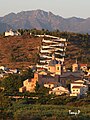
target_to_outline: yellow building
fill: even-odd
[[[61,64],[59,60],[58,62],[55,58],[55,55],[53,53],[52,58],[52,59],[49,63],[48,67],[48,71],[52,73],[57,75],[61,75]]]
[[[75,62],[72,66],[72,72],[74,72],[78,71],[79,65],[76,63]]]
[[[19,87],[19,92],[25,92],[26,91],[31,92],[35,92],[36,82],[37,80],[38,82],[38,74],[36,72],[34,75],[34,78],[25,80],[24,82],[23,80],[23,85],[20,89]]]

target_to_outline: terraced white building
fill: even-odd
[[[62,65],[63,64],[65,56],[66,49],[67,45],[67,40],[62,38],[52,36],[46,35],[44,35],[42,40],[42,44],[40,50],[39,57],[40,55],[40,62],[36,65],[38,69],[43,69],[43,68],[47,69],[48,68],[48,64],[52,58],[52,55],[54,52],[56,60],[61,61]]]

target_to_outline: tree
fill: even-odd
[[[4,91],[0,89],[0,116],[1,120],[7,119],[7,114],[6,110],[10,105],[11,107],[11,100],[6,96],[5,95]]]
[[[19,75],[15,74],[9,74],[9,76],[3,79],[2,82],[2,87],[4,87],[5,91],[8,93],[14,93],[18,92],[18,90],[22,85],[21,77]]]
[[[39,90],[40,86],[36,80],[36,84],[35,91],[37,92]]]
[[[21,72],[21,77],[22,81],[28,79],[29,78],[33,78],[34,74],[33,76],[33,72],[31,68],[27,69],[26,70]]]

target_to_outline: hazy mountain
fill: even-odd
[[[0,33],[2,33],[6,31],[7,30],[11,29],[12,27],[9,25],[5,23],[0,22]]]
[[[16,13],[11,13],[3,17],[0,17],[0,22],[2,22],[8,24],[10,26],[11,26],[16,29],[22,28],[23,29],[28,29],[35,28],[40,29],[44,28],[45,29],[52,30],[59,29],[61,31],[79,32],[84,33],[88,33],[86,32],[90,33],[90,18],[85,19],[74,17],[68,18],[64,18],[60,16],[56,15],[54,15],[54,14],[50,12],[46,12],[41,10],[34,10],[32,11],[23,11],[19,13],[15,14]],[[6,26],[6,29],[4,25],[5,31],[7,28]],[[1,32],[1,28],[0,26],[0,30]]]

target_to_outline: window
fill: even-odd
[[[59,67],[57,67],[57,70],[59,70]]]

